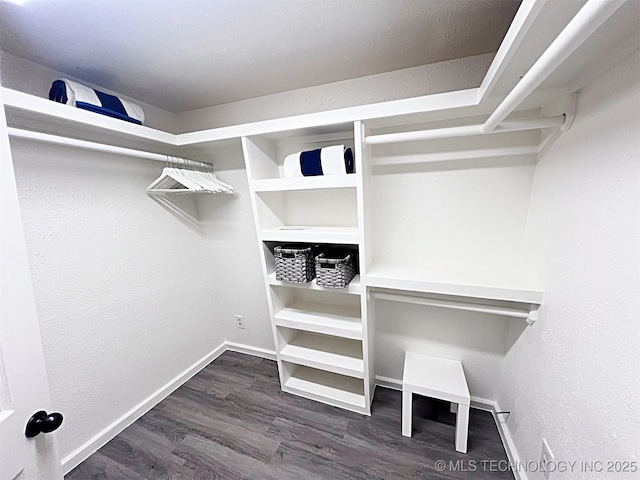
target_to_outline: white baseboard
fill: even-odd
[[[168,396],[197,373],[227,350],[255,356],[271,360],[276,360],[276,351],[230,342],[224,342],[188,368],[169,382],[93,437],[62,460],[62,469],[65,475],[81,463]],[[520,460],[507,424],[499,419],[496,414],[501,410],[495,401],[471,396],[471,407],[491,412],[496,423],[501,439],[511,465],[517,465]],[[375,376],[376,385],[397,390],[402,390],[402,380],[380,376]],[[527,480],[526,472],[514,471],[515,480]]]
[[[62,460],[62,468],[64,476],[104,445],[150,410],[211,362],[227,350],[226,342],[223,343],[192,365],[169,382],[111,424],[101,431]]]
[[[271,360],[276,360],[276,352],[271,350],[226,341],[189,367],[169,382],[122,416],[93,437],[62,460],[62,469],[65,475],[146,413],[163,400],[192,377],[227,350],[255,356]]]
[[[496,401],[474,396],[471,396],[471,407],[481,410],[487,411],[491,413],[496,424],[501,440],[506,452],[509,461],[511,465],[519,465],[519,457],[509,430],[507,423],[498,417],[497,413],[502,411]],[[402,381],[397,379],[375,375],[376,385],[396,390],[402,390]],[[516,480],[528,480],[526,472],[515,469],[513,472]]]
[[[242,353],[259,357],[270,360],[276,360],[276,351],[240,344],[233,342],[225,342],[226,350]]]

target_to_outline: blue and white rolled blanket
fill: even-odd
[[[296,177],[326,175],[342,175],[354,173],[354,167],[353,154],[351,148],[345,148],[344,145],[336,145],[314,150],[295,153],[287,156],[284,161],[283,171],[285,177]]]
[[[61,79],[53,82],[49,94],[49,99],[61,103],[77,107],[78,108],[91,111],[137,124],[143,124],[145,118],[143,110],[140,106],[119,98],[82,85],[66,79]]]

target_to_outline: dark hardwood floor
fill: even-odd
[[[447,404],[414,395],[413,438],[401,436],[401,392],[383,388],[377,388],[370,418],[281,392],[275,362],[233,352],[226,352],[66,476],[66,480],[109,479],[287,479],[297,480],[320,479],[391,479],[398,478],[453,479],[514,478],[504,467],[507,458],[491,413],[472,409],[470,414],[468,455],[457,453],[454,448],[455,416],[448,411]],[[444,461],[444,472],[435,467],[438,460]]]

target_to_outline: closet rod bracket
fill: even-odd
[[[540,305],[531,305],[530,310],[529,308],[529,313],[526,319],[526,323],[529,325],[532,325],[537,321],[538,317],[538,313]]]

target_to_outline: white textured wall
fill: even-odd
[[[48,373],[51,384],[52,404],[65,415],[65,423],[58,433],[62,459],[219,345],[226,336],[217,303],[220,277],[225,273],[215,267],[204,239],[146,196],[145,188],[161,171],[163,164],[59,147],[46,146],[12,140],[16,176]],[[210,234],[210,242],[225,235],[224,230]],[[253,293],[248,290],[238,294],[247,297]]]
[[[316,112],[425,95],[479,87],[495,54],[485,54],[476,56],[425,65],[318,86],[294,90],[177,114],[180,132],[186,132]]]
[[[242,169],[218,171],[219,178],[235,187],[236,194],[232,196],[223,195],[202,195],[197,198],[206,252],[213,270],[205,274],[212,279],[212,290],[207,294],[215,298],[216,313],[222,322],[222,332],[228,341],[244,344],[273,351],[274,346],[268,307],[260,262],[257,237],[253,219],[246,171]],[[246,328],[242,330],[236,327],[234,314],[244,315]],[[242,153],[238,142],[237,155],[241,157]]]
[[[539,131],[373,146],[370,153],[373,164],[372,197],[368,205],[373,237],[366,240],[374,261],[392,262],[467,269],[518,271],[535,168],[535,156],[496,156],[500,149],[536,145],[539,140]],[[378,300],[376,304],[376,375],[401,380],[405,352],[409,351],[462,360],[471,395],[495,402],[504,358],[516,339],[508,336],[510,325],[520,328],[525,324],[523,320]],[[485,149],[492,149],[493,154],[487,158],[467,158],[480,155]],[[452,158],[443,162],[434,158]]]
[[[1,80],[2,86],[43,98],[47,98],[52,82],[57,79],[66,78],[120,97],[138,104],[142,107],[145,113],[145,125],[164,131],[175,133],[177,129],[176,115],[159,108],[122,95],[99,86],[86,82],[81,79],[51,69],[8,53],[3,51],[0,57],[2,65],[2,75]]]
[[[506,357],[499,396],[500,408],[512,411],[508,425],[521,460],[540,460],[542,437],[546,438],[557,460],[580,461],[640,461],[640,254],[640,54],[636,55],[585,89],[580,98],[577,117],[570,131],[564,134],[540,161],[536,171],[526,237],[526,262],[537,274],[545,290],[545,298],[538,322],[526,330]],[[638,478],[638,473],[620,474],[613,473],[555,472],[552,480],[583,478]],[[530,479],[542,478],[541,473],[529,474]]]

